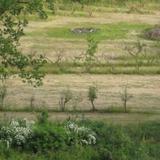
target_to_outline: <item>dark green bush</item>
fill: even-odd
[[[66,135],[64,128],[55,124],[54,125],[50,123],[46,123],[44,124],[39,124],[35,127],[34,127],[33,131],[33,135],[31,137],[28,141],[27,145],[27,149],[36,153],[37,152],[47,152],[52,150],[53,151],[60,149],[63,149],[65,147]]]
[[[38,123],[41,123],[39,124],[43,123],[47,123],[48,121],[48,116],[49,118],[48,111],[47,110],[43,110],[38,117]]]

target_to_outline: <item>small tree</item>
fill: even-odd
[[[4,106],[5,96],[6,98],[7,92],[7,87],[3,84],[4,85],[0,85],[0,110],[3,110]]]
[[[135,62],[136,66],[135,67],[137,72],[139,72],[141,64],[142,64],[142,61],[143,53],[145,45],[139,41],[138,41],[131,46],[132,47],[126,46],[125,49],[130,56],[132,56]]]
[[[30,98],[30,109],[33,110],[34,110],[35,106],[34,102],[35,104],[35,95],[32,95]]]
[[[126,114],[127,110],[127,102],[132,98],[132,94],[131,96],[128,92],[127,86],[125,86],[122,93],[121,94],[121,99],[123,103],[124,111]]]
[[[0,0],[0,82],[1,87],[0,91],[1,109],[4,105],[4,100],[6,96],[7,89],[6,88],[6,80],[11,76],[12,76],[14,70],[16,71],[17,75],[23,79],[23,82],[27,82],[33,85],[34,87],[42,85],[42,80],[45,75],[41,69],[41,68],[46,62],[45,57],[42,55],[33,56],[32,54],[25,54],[19,49],[20,43],[20,39],[24,34],[24,29],[28,23],[28,19],[27,21],[29,15],[38,14],[41,18],[46,19],[47,17],[46,10],[47,8],[51,10],[55,9],[54,8],[54,1],[52,0]]]
[[[78,94],[73,97],[73,111],[76,111],[77,109],[78,104],[83,101],[82,94],[80,93]]]
[[[65,111],[66,105],[72,98],[72,92],[68,89],[63,90],[60,94],[60,98],[59,103],[60,109],[61,111]]]
[[[37,118],[38,119],[38,123],[43,124],[47,123],[48,122],[49,114],[48,116],[48,111],[47,110],[43,110]]]
[[[88,96],[89,100],[91,103],[92,107],[92,111],[95,111],[96,109],[94,102],[96,98],[97,100],[97,87],[95,86],[90,86],[88,92]]]
[[[93,61],[94,63],[96,58],[95,55],[98,47],[98,43],[97,39],[96,41],[94,37],[90,36],[87,38],[88,47],[87,50],[85,54],[85,66],[87,71],[90,71],[91,66],[93,63]]]

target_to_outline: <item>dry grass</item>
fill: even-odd
[[[28,107],[30,103],[30,99],[34,94],[35,100],[34,104],[36,108],[48,107],[50,109],[57,109],[58,107],[59,95],[60,91],[67,87],[69,87],[75,95],[80,95],[82,97],[82,101],[77,105],[77,109],[82,110],[89,110],[91,107],[87,97],[87,88],[94,83],[98,86],[98,98],[95,103],[96,107],[99,109],[106,109],[112,106],[121,107],[122,103],[120,97],[120,93],[123,86],[127,84],[129,91],[134,97],[129,101],[128,106],[132,111],[153,112],[160,113],[160,76],[156,75],[157,76],[145,75],[147,76],[129,75],[88,75],[48,75],[44,80],[44,85],[41,87],[32,89],[32,87],[22,83],[21,80],[16,77],[12,77],[8,82],[8,93],[6,101],[6,106],[10,106],[12,109]],[[26,29],[27,34],[39,30],[44,30],[53,27],[62,27],[88,23],[93,24],[103,24],[123,22],[133,23],[137,23],[153,25],[160,23],[160,12],[156,12],[153,14],[135,14],[100,12],[94,12],[93,17],[85,17],[63,16],[58,15],[50,18],[46,21],[32,21]],[[62,51],[64,58],[70,61],[73,57],[85,52],[87,46],[84,40],[58,39],[46,37],[42,34],[37,37],[23,37],[21,41],[21,50],[28,54],[28,53],[35,52],[38,54],[44,54],[54,62],[56,59],[57,53]],[[144,114],[134,113],[125,114],[89,113],[85,113],[85,117],[94,120],[102,120],[106,122],[119,123],[139,122],[149,120],[159,120],[159,114]],[[100,60],[104,60],[104,57],[109,58],[117,58],[125,55],[123,48],[124,48],[124,43],[132,43],[137,39],[137,35],[134,31],[128,34],[128,38],[125,40],[106,40],[100,43],[97,54],[98,56],[102,56]],[[4,113],[0,113],[0,117],[6,117],[10,118],[15,117],[27,117],[30,119],[35,119],[35,114],[31,113],[15,112],[9,113],[9,112],[4,115]],[[61,120],[73,115],[69,113],[50,113],[50,120]],[[73,109],[73,100],[67,105],[67,109]],[[149,45],[153,45],[154,42],[142,40]],[[83,115],[79,115],[80,118]]]
[[[99,12],[95,12],[94,17],[81,17],[61,16],[59,15],[53,16],[46,21],[31,21],[25,31],[27,33],[31,33],[35,31],[41,31],[40,33],[42,33],[37,37],[31,36],[23,37],[21,41],[22,47],[21,45],[21,50],[25,52],[23,53],[28,53],[35,52],[38,54],[44,54],[49,58],[54,61],[56,58],[57,52],[62,52],[63,49],[63,52],[64,58],[70,61],[73,57],[81,54],[85,51],[87,46],[85,40],[77,40],[79,39],[74,40],[65,38],[59,38],[61,39],[55,38],[51,38],[44,36],[45,33],[41,32],[43,31],[45,32],[48,28],[61,27],[82,25],[89,24],[102,25],[110,23],[116,23],[121,22],[130,23],[147,24],[152,25],[159,24],[160,12],[156,12],[155,14],[147,14],[143,15],[139,14],[114,13],[103,12],[103,13]],[[127,37],[129,37],[125,40],[109,40],[101,41],[99,45],[99,49],[97,53],[97,56],[101,56],[101,55],[113,57],[123,56],[124,54],[124,41],[128,43],[128,42],[131,43],[137,40],[137,33],[133,30],[132,32],[128,33]],[[143,42],[148,44],[152,44],[152,42],[150,41],[145,41],[142,39]]]
[[[160,112],[160,106],[159,108],[160,100],[160,82],[159,80],[160,76],[153,76],[119,75],[48,75],[44,80],[44,84],[42,87],[33,89],[32,87],[22,83],[21,81],[16,78],[14,78],[8,81],[8,94],[7,98],[6,103],[13,108],[21,108],[25,106],[29,106],[31,96],[35,94],[35,107],[39,108],[45,106],[51,109],[57,109],[58,107],[60,93],[64,88],[69,87],[75,95],[79,95],[79,93],[82,98],[82,102],[77,105],[77,109],[82,110],[89,110],[91,107],[87,97],[87,93],[88,87],[94,83],[98,86],[98,98],[95,103],[98,109],[106,109],[112,106],[121,107],[122,103],[120,97],[120,93],[124,85],[128,85],[128,90],[134,97],[129,101],[128,106],[131,110],[137,111]],[[69,102],[67,108],[68,109],[72,109],[73,105],[73,101]]]

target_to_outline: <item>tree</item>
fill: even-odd
[[[38,56],[29,55],[25,55],[19,50],[18,49],[19,44],[19,40],[22,35],[24,35],[23,31],[25,26],[28,24],[27,17],[30,14],[34,14],[34,13],[38,14],[41,18],[47,18],[47,13],[46,15],[45,8],[48,7],[49,9],[53,9],[53,0],[0,0],[0,79],[2,84],[5,84],[6,79],[10,77],[13,73],[14,69],[18,75],[22,78],[24,82],[28,82],[34,86],[38,86],[42,84],[42,78],[44,77],[44,73],[40,71],[40,69],[46,61],[42,55]]]
[[[128,91],[127,86],[125,86],[122,93],[121,94],[121,100],[122,100],[125,113],[127,112],[127,105],[128,99],[129,101],[132,97],[132,95],[128,94]]]
[[[3,110],[4,106],[4,102],[7,95],[7,89],[5,85],[0,85],[0,110]]]
[[[96,98],[97,100],[97,87],[95,86],[90,86],[88,92],[88,96],[89,100],[91,103],[92,107],[92,111],[95,111],[96,109],[94,102]]]
[[[126,45],[125,49],[130,56],[132,56],[135,62],[136,66],[134,67],[136,67],[136,71],[139,72],[140,68],[140,67],[142,63],[143,54],[142,54],[144,50],[145,45],[139,41],[135,42],[131,47],[127,46]]]
[[[95,56],[98,46],[98,41],[96,40],[95,39],[93,36],[89,36],[87,39],[88,45],[87,52],[86,50],[85,57],[85,66],[87,71],[90,71],[91,67],[93,63],[94,62],[95,62],[96,57]]]
[[[59,102],[60,110],[64,112],[66,108],[66,104],[71,100],[73,96],[71,91],[69,90],[71,89],[64,89],[66,90],[62,90],[62,92],[60,94],[60,98]]]

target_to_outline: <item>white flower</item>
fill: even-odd
[[[32,126],[34,123],[32,120],[31,122],[26,119],[20,120],[22,121],[15,120],[13,119],[8,126],[5,126],[1,128],[0,133],[0,134],[4,136],[0,139],[7,143],[7,147],[8,147],[13,143],[17,145],[21,145],[25,144],[27,139],[32,133]]]
[[[79,126],[73,122],[69,122],[66,127],[67,131],[66,129],[66,133],[69,135],[69,139],[73,139],[74,136],[75,138],[74,143],[78,143],[84,145],[89,145],[96,144],[96,138],[95,134],[96,135],[93,131],[88,128],[83,126]]]
[[[19,126],[19,122],[14,120],[12,120],[10,124],[11,127],[18,127]]]
[[[96,137],[94,135],[90,134],[89,133],[88,138],[89,144],[96,144]]]
[[[89,144],[87,140],[81,140],[82,144],[88,145]]]

